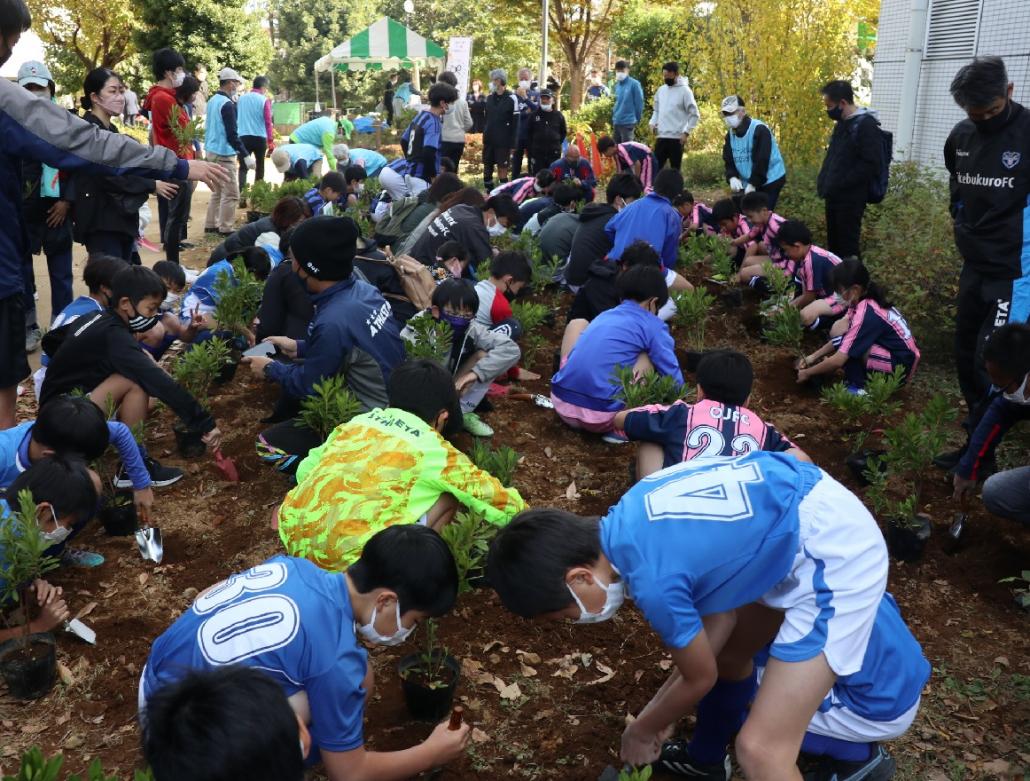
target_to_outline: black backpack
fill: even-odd
[[[880,145],[880,157],[876,176],[869,182],[866,199],[868,203],[877,204],[883,202],[888,189],[890,167],[893,156],[893,137],[892,133],[883,129],[879,121],[873,116],[868,117],[874,122]],[[857,142],[858,126],[859,122],[853,122],[853,135]]]

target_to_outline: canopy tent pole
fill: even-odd
[[[320,111],[321,109],[319,99],[319,84],[318,71],[316,70],[314,71],[315,83],[315,94],[316,92],[314,111]]]
[[[417,60],[413,61],[412,76],[412,85],[415,91],[421,92],[420,77],[420,68]]]
[[[333,107],[334,111],[337,110],[337,96],[335,84],[335,67],[330,67],[331,83],[332,97]]]

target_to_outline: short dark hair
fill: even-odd
[[[657,267],[661,266],[660,256],[650,243],[644,240],[637,240],[624,249],[621,256],[618,261],[624,269],[628,269],[634,266],[641,265],[645,265]]]
[[[152,56],[152,71],[155,79],[160,80],[164,79],[166,71],[174,71],[181,67],[185,68],[185,61],[182,55],[174,49],[168,48],[162,48],[155,51]]]
[[[192,75],[186,74],[181,85],[175,88],[175,92],[176,98],[180,103],[185,104],[189,102],[201,88],[201,84],[199,80]]]
[[[669,297],[664,271],[659,267],[647,264],[640,264],[630,267],[617,277],[616,286],[621,301],[629,300],[641,302],[655,297],[658,308],[664,306]]]
[[[675,61],[670,61],[663,64],[662,69],[664,71],[678,73],[680,68],[679,63]]]
[[[852,86],[848,81],[842,80],[833,80],[824,85],[820,90],[821,94],[827,96],[833,101],[838,102],[842,100],[854,104],[854,95]]]
[[[488,198],[483,207],[483,211],[489,210],[493,210],[497,219],[504,218],[508,220],[509,226],[513,226],[517,224],[519,219],[519,209],[513,198],[507,194],[500,194]]]
[[[99,458],[108,447],[110,438],[108,423],[99,407],[87,397],[62,394],[51,399],[39,409],[36,421],[31,431],[32,440],[58,454],[69,453],[75,454],[90,462]]]
[[[655,193],[670,200],[683,190],[684,182],[682,174],[678,169],[670,168],[663,168],[655,175],[652,186]]]
[[[769,208],[769,197],[767,193],[757,190],[753,191],[742,196],[740,208],[743,213],[756,213]]]
[[[567,206],[581,199],[583,195],[582,188],[568,183],[561,183],[554,190],[552,196],[555,203],[560,206]]]
[[[231,261],[237,258],[241,259],[245,268],[253,274],[258,280],[266,280],[271,270],[271,262],[267,252],[264,248],[256,246],[252,246],[244,248],[226,258]]]
[[[299,196],[285,196],[278,201],[273,208],[270,218],[277,231],[281,233],[306,218],[311,216],[311,209],[309,203]]]
[[[16,33],[20,34],[30,29],[32,20],[30,11],[24,0],[0,0],[0,33],[6,38]]]
[[[438,75],[437,80],[443,83],[456,88],[458,84],[457,76],[452,71],[443,71]]]
[[[89,292],[94,293],[100,292],[101,287],[112,288],[114,276],[120,271],[130,266],[125,260],[119,257],[108,255],[96,255],[88,260],[83,271],[83,280]]]
[[[705,353],[698,363],[696,374],[697,383],[702,389],[706,398],[728,405],[739,406],[744,404],[751,392],[754,379],[754,373],[752,365],[748,358],[741,353],[731,350],[719,350]]]
[[[416,524],[397,524],[378,532],[368,540],[358,560],[346,570],[358,592],[364,594],[378,588],[387,588],[397,592],[401,613],[413,610],[427,613],[432,616],[441,616],[450,610],[455,603],[458,586],[458,574],[454,558],[449,547],[440,535],[428,527]]]
[[[252,85],[252,89],[258,89],[267,88],[270,84],[269,77],[261,75],[254,78]]]
[[[98,495],[86,462],[81,456],[71,453],[50,455],[35,462],[17,477],[7,488],[6,494],[12,507],[18,508],[18,495],[24,490],[30,490],[34,504],[46,502],[53,506],[55,513],[59,518],[72,515],[79,519],[89,518],[96,510]]]
[[[428,101],[430,106],[436,107],[445,102],[450,103],[456,102],[459,98],[459,94],[455,87],[446,83],[438,82],[428,89]]]
[[[640,197],[643,192],[643,187],[639,179],[631,173],[627,172],[622,172],[612,176],[606,188],[606,200],[608,204],[612,204],[618,196],[624,199],[636,199]]]
[[[535,183],[542,189],[554,184],[556,180],[554,175],[549,169],[545,168],[538,171],[535,175]]]
[[[176,287],[183,288],[186,284],[186,277],[185,272],[181,265],[173,261],[161,260],[154,263],[153,270],[163,279],[167,279],[174,283]]]
[[[629,63],[625,60],[619,59],[621,60],[616,61],[614,68],[616,70],[629,69]]]
[[[326,188],[342,193],[346,191],[347,183],[343,174],[336,171],[330,171],[324,175],[319,182],[317,188],[320,190]]]
[[[599,138],[597,142],[597,147],[599,152],[602,153],[606,152],[607,150],[616,146],[616,142],[610,136],[604,135]]]
[[[460,261],[464,261],[468,259],[468,252],[464,245],[458,241],[453,239],[447,241],[440,245],[436,252],[436,256],[443,259],[452,258],[456,258]]]
[[[1000,56],[976,57],[972,62],[960,68],[952,81],[949,89],[954,101],[963,109],[984,107],[1000,97],[1006,97],[1008,88],[1009,79],[1004,61]]]
[[[460,400],[451,374],[439,364],[429,359],[411,359],[394,368],[387,383],[388,405],[415,415],[431,425],[442,410],[450,413],[443,433],[447,435],[460,431],[463,426],[463,418],[460,407]]]
[[[499,279],[510,274],[515,282],[529,282],[532,277],[532,267],[528,258],[525,254],[519,251],[504,251],[496,255],[492,260],[490,266],[490,275],[494,278]]]
[[[677,206],[696,203],[694,197],[690,191],[684,189],[672,199],[672,205]]]
[[[453,173],[447,171],[436,176],[433,181],[426,191],[426,202],[433,204],[438,204],[447,195],[453,192],[456,192],[464,187],[464,183]]]
[[[601,551],[598,518],[579,516],[563,510],[549,508],[523,511],[499,532],[491,543],[487,558],[487,578],[508,610],[518,615],[529,618],[567,608],[575,602],[566,584],[565,577],[571,567],[591,565],[598,561]]]
[[[147,701],[143,730],[143,753],[157,781],[228,781],[245,778],[257,781],[302,781],[305,773],[298,721],[281,685],[267,674],[257,669],[238,664],[188,672],[181,679],[154,692]]]
[[[460,311],[466,310],[474,313],[478,311],[479,305],[478,294],[470,281],[462,279],[448,279],[438,284],[431,297],[431,304],[442,310],[447,306]]]
[[[1023,323],[1010,323],[992,332],[985,346],[983,354],[984,360],[996,365],[1009,374],[1014,379],[1025,376],[1030,370],[1030,325]]]
[[[161,277],[151,269],[144,266],[136,266],[130,265],[116,273],[111,283],[112,293],[110,300],[111,307],[116,306],[124,298],[128,298],[134,307],[146,298],[155,297],[163,301],[167,294],[167,289]]]
[[[798,220],[787,220],[781,224],[776,236],[776,240],[779,245],[783,246],[799,244],[811,245],[813,240],[811,232],[807,226],[802,222]]]
[[[739,214],[739,210],[735,202],[731,198],[727,198],[714,202],[712,209],[712,219],[717,222],[724,220],[736,218]]]
[[[368,178],[367,172],[363,166],[355,164],[347,166],[344,172],[344,179],[348,184],[355,181],[362,181]]]
[[[449,157],[443,155],[440,159],[440,170],[444,173],[455,173],[457,167],[454,161]]]

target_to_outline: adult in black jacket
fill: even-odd
[[[733,192],[750,192],[755,190],[767,193],[769,211],[774,211],[780,192],[785,184],[786,172],[784,161],[770,128],[763,122],[750,117],[746,111],[743,99],[736,95],[731,95],[722,100],[721,109],[724,121],[728,128],[723,147],[725,177]]]
[[[862,219],[867,203],[869,186],[878,175],[881,163],[882,149],[875,112],[855,106],[852,87],[847,81],[831,81],[823,87],[822,92],[828,115],[836,122],[817,181],[817,194],[824,199],[827,228],[827,248],[840,257],[860,257],[860,236]]]
[[[495,187],[493,175],[496,166],[500,183],[507,183],[512,151],[516,142],[519,106],[517,97],[507,89],[506,72],[502,69],[494,69],[490,74],[493,90],[486,100],[486,118],[483,139],[483,154],[484,182],[487,192]]]
[[[1001,57],[983,57],[960,69],[950,87],[953,98],[969,117],[953,127],[944,147],[944,162],[950,174],[950,199],[956,245],[964,260],[959,281],[956,320],[956,363],[960,388],[970,411],[976,409],[991,387],[984,368],[982,352],[990,333],[1009,322],[1026,322],[1030,316],[1030,126],[1030,111],[1012,100],[1013,88]]]
[[[548,168],[552,162],[561,156],[561,146],[568,134],[566,121],[562,113],[555,108],[553,94],[548,90],[543,90],[540,94],[540,109],[529,117],[528,139],[527,144],[530,157],[531,173],[535,174]]]
[[[307,202],[299,196],[286,196],[278,201],[270,215],[247,224],[230,235],[212,250],[207,266],[235,254],[245,248],[253,246],[258,237],[265,233],[274,232],[281,237],[292,227],[311,216],[311,209]]]
[[[613,175],[606,189],[606,204],[592,203],[586,205],[580,213],[580,223],[574,236],[568,262],[564,271],[564,277],[567,284],[574,287],[582,286],[588,278],[588,271],[593,263],[604,258],[611,249],[612,245],[605,232],[605,228],[609,220],[627,204],[639,198],[642,193],[641,183],[631,173],[626,172]]]
[[[177,191],[177,185],[136,176],[101,176],[81,174],[75,177],[74,230],[75,239],[86,246],[90,256],[105,254],[131,261],[135,242],[139,234],[139,210],[148,199],[150,194],[156,192],[160,197],[171,198]],[[96,68],[84,79],[82,105],[86,110],[85,121],[114,133],[119,132],[111,121],[114,116],[121,116],[124,109],[124,84],[114,72],[106,68]]]
[[[422,236],[416,241],[409,254],[427,266],[435,265],[439,247],[451,239],[458,242],[467,250],[470,265],[474,271],[480,262],[492,257],[490,238],[492,234],[502,235],[506,229],[516,226],[518,219],[518,208],[509,195],[497,195],[488,199],[481,208],[461,203],[448,208],[431,221]]]
[[[113,278],[109,309],[82,317],[68,325],[50,332],[44,337],[43,347],[50,359],[39,402],[41,406],[57,395],[78,391],[88,393],[93,401],[104,410],[110,401],[117,407],[119,420],[132,428],[146,418],[151,395],[160,400],[176,414],[187,430],[204,434],[203,441],[213,448],[219,445],[221,435],[209,413],[144,351],[135,335],[151,329],[159,320],[158,313],[167,291],[159,276],[147,267],[133,266],[119,271]]]

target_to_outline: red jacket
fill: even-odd
[[[182,149],[170,128],[170,116],[173,106],[177,104],[175,89],[170,87],[165,87],[155,84],[150,89],[143,103],[143,108],[149,112],[152,130],[153,145],[165,147],[173,151],[179,157],[185,159],[194,159],[194,150],[191,144]],[[185,127],[189,121],[188,111],[181,104],[178,121],[179,127]]]

